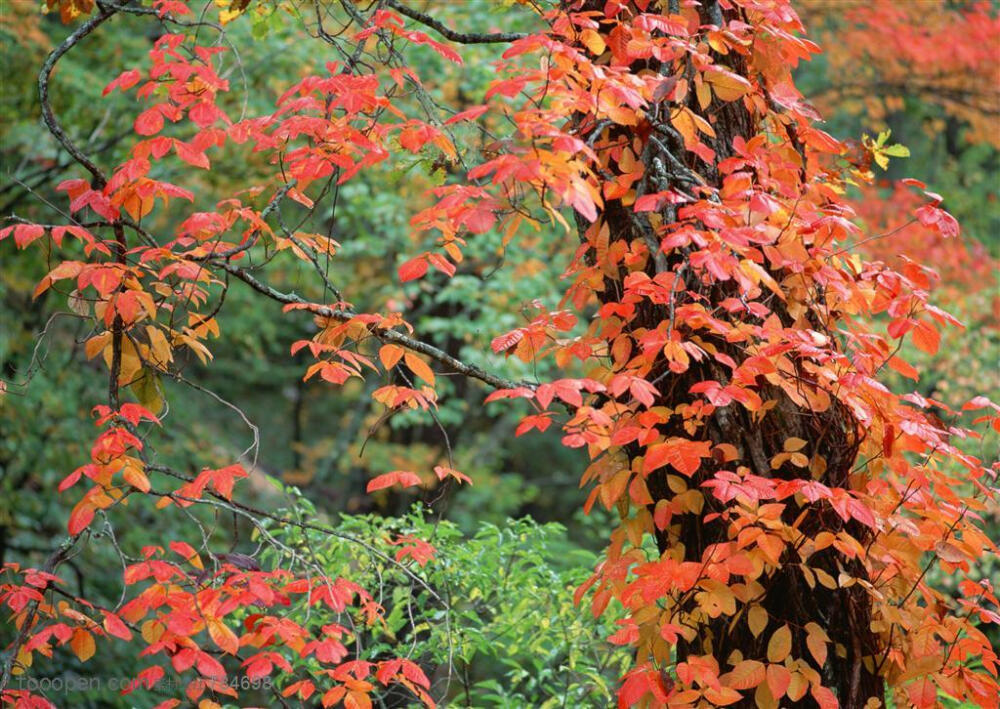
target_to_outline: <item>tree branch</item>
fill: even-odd
[[[370,330],[380,340],[400,345],[412,351],[426,355],[455,372],[484,382],[495,388],[508,389],[524,386],[534,386],[529,382],[518,382],[489,373],[477,366],[464,363],[439,348],[408,336],[395,330],[375,327]],[[283,293],[258,280],[244,269],[232,265],[226,262],[212,261],[226,271],[260,293],[278,302],[289,304],[310,306],[311,311],[322,316],[344,321],[355,318],[357,314],[349,310],[332,308],[311,303],[294,294]]]
[[[462,44],[475,44],[508,43],[524,38],[529,35],[522,33],[461,33],[453,30],[429,15],[409,7],[396,0],[386,0],[385,5],[392,8],[405,16],[433,29],[450,41]]]
[[[9,646],[8,655],[4,661],[0,683],[0,692],[4,691],[8,686],[14,666],[21,648],[27,640],[32,629],[39,602],[33,599],[27,606],[27,612],[18,634],[13,643]],[[65,561],[80,535],[75,535],[66,538],[54,552],[49,556],[44,565],[42,571],[46,573],[53,573],[61,563]],[[43,591],[47,589],[39,589]]]
[[[38,83],[39,95],[43,120],[49,131],[74,159],[92,174],[95,188],[103,188],[107,181],[106,176],[100,168],[73,143],[54,115],[49,99],[49,84],[53,70],[60,58],[81,40],[114,15],[116,11],[101,7],[98,13],[79,27],[48,55],[39,74]]]
[[[219,259],[228,259],[250,249],[256,242],[260,235],[261,229],[257,228],[249,235],[244,243],[222,252],[201,256],[191,256],[186,258],[192,261],[205,261]],[[297,184],[297,180],[293,178],[277,191],[271,200],[260,213],[261,221],[265,221],[278,207],[281,201],[287,194]]]

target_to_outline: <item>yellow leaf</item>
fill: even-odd
[[[820,667],[824,666],[827,656],[827,643],[829,639],[825,631],[816,622],[809,622],[805,627],[807,634],[806,643],[809,650]]]
[[[787,452],[793,452],[801,450],[808,443],[804,440],[796,437],[790,437],[784,441],[784,450]]]
[[[592,29],[585,29],[581,34],[580,39],[589,50],[596,56],[603,54],[606,48],[606,43],[599,33]]]
[[[693,111],[689,113],[694,124],[699,131],[712,138],[716,137],[716,134],[710,123],[705,119]]]
[[[22,648],[18,651],[17,660],[14,666],[11,670],[11,674],[16,676],[23,674],[31,667],[33,660],[33,653]]]
[[[159,376],[154,372],[144,367],[142,376],[131,383],[130,388],[141,405],[155,415],[158,415],[162,410],[165,403],[163,398],[160,393]]]
[[[823,570],[818,568],[813,569],[813,570],[821,584],[825,587],[831,589],[837,588],[837,582],[830,574]]]
[[[809,683],[806,677],[801,673],[797,671],[791,673],[791,680],[787,689],[786,694],[791,701],[796,702],[804,696],[809,687]]]
[[[146,620],[141,627],[141,636],[146,643],[151,645],[159,641],[165,630],[165,626],[160,622],[152,620]]]
[[[758,685],[755,692],[754,699],[757,709],[779,709],[779,704],[771,692],[766,682]]]
[[[159,328],[149,325],[145,327],[150,346],[150,358],[154,365],[164,368],[172,361],[172,350],[163,332]]]
[[[787,624],[777,630],[771,637],[768,643],[767,652],[768,661],[772,663],[778,663],[783,661],[790,654],[792,642],[791,632]]]
[[[700,82],[696,82],[696,96],[700,106],[703,110],[708,108],[711,103],[712,97],[711,88],[707,82],[702,81]]]
[[[712,68],[705,72],[704,77],[706,82],[710,83],[717,97],[723,101],[733,101],[741,97],[750,91],[752,87],[746,79],[731,72],[716,68]]]
[[[131,340],[123,337],[121,345],[121,352],[119,381],[120,385],[125,385],[135,380],[138,374],[142,369],[142,360]],[[112,348],[108,348],[104,350],[105,358],[110,369],[111,364]]]
[[[768,614],[766,610],[759,605],[754,605],[749,609],[747,619],[749,628],[754,637],[758,637],[764,630],[768,623]]]

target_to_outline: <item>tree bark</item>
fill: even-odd
[[[884,682],[878,670],[882,658],[878,636],[871,631],[871,597],[861,584],[831,589],[803,575],[793,546],[787,547],[778,571],[760,580],[764,587],[760,600],[770,619],[764,631],[754,636],[743,613],[734,618],[724,615],[701,626],[709,631],[677,645],[675,660],[681,662],[689,656],[714,655],[724,673],[734,649],[744,658],[767,662],[767,640],[784,623],[792,630],[792,656],[808,660],[845,708],[865,707],[871,699],[884,700]],[[852,488],[852,472],[864,433],[849,409],[832,396],[830,407],[820,413],[795,402],[783,389],[759,378],[756,389],[764,401],[775,400],[773,408],[758,419],[738,403],[716,408],[708,425],[698,431],[705,441],[735,445],[739,459],[720,464],[706,459],[688,486],[694,490],[720,470],[744,466],[759,477],[817,479],[828,487]],[[577,127],[585,140],[594,141],[603,130],[610,141],[643,138],[642,162],[648,179],[660,181],[650,192],[671,188],[688,192],[693,186],[695,169],[711,187],[722,187],[717,164],[734,154],[734,138],[750,139],[763,130],[759,120],[739,101],[720,103],[717,98],[703,111],[691,89],[685,101],[687,108],[711,121],[716,137],[706,141],[717,155],[712,165],[689,153],[663,116],[678,105],[665,103],[648,111],[649,122],[631,129],[594,124],[592,117],[577,116]],[[675,316],[677,308],[700,299],[710,309],[728,298],[742,297],[734,280],[706,285],[689,263],[687,250],[658,251],[660,235],[632,206],[615,199],[606,200],[595,225],[576,215],[581,240],[591,244],[590,264],[598,257],[593,237],[605,225],[611,242],[644,243],[657,249],[647,259],[645,270],[651,277],[667,271],[678,276],[673,303],[657,306],[644,299],[637,315],[627,326],[632,333],[653,330],[668,321],[686,340],[693,331]],[[724,512],[726,506],[707,494],[703,513],[675,516],[670,526],[656,532],[660,554],[682,546],[685,561],[702,562],[709,546],[732,540],[723,517],[705,523],[704,515]],[[662,353],[646,379],[657,383],[657,406],[675,408],[702,398],[689,392],[694,384],[711,380],[726,385],[724,369],[710,358],[691,362],[687,372],[673,373]],[[800,507],[790,498],[782,517],[787,524],[804,514],[799,530],[813,538],[817,533],[845,531],[866,545],[871,532],[853,520],[846,524],[826,501]],[[787,463],[772,470],[771,459],[783,451],[785,440],[794,437],[807,441],[803,454],[825,458],[826,468],[819,477]],[[831,548],[810,557],[809,567],[823,570],[836,580],[842,573],[864,580],[864,568]],[[821,667],[807,650],[805,626],[816,622],[831,638],[829,657]],[[699,10],[703,24],[723,25],[731,20],[748,21],[739,8],[725,10],[717,0],[704,0]],[[653,503],[674,498],[664,467],[646,478]],[[599,298],[603,304],[620,302],[621,284],[628,272],[623,268],[606,276]],[[698,335],[739,363],[748,356],[722,336],[707,337],[701,329]],[[796,321],[777,297],[767,304],[787,328]],[[729,53],[724,62],[734,72],[749,78],[750,71],[742,57]],[[609,179],[626,173],[605,150],[601,168]],[[658,427],[662,436],[690,437],[680,423]],[[651,60],[631,67],[632,71],[674,71]],[[586,0],[581,10],[603,12],[605,0]],[[811,373],[800,367],[794,374],[806,387],[813,386]],[[667,207],[660,211],[664,224],[676,221],[675,207]],[[632,443],[624,449],[630,462],[645,451]],[[807,693],[796,706],[817,706],[816,701]],[[756,706],[752,695],[734,706]],[[770,272],[778,283],[789,274]],[[677,12],[664,1],[661,13]],[[688,610],[697,607],[692,598],[683,602]],[[816,331],[824,331],[822,322],[813,322]],[[647,12],[657,12],[654,2]],[[788,137],[796,141],[793,128]]]

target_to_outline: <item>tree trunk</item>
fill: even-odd
[[[793,544],[787,546],[777,572],[761,579],[760,603],[770,618],[764,632],[751,633],[746,612],[701,623],[703,631],[694,640],[678,642],[675,660],[680,663],[690,656],[713,655],[725,673],[734,651],[767,664],[767,642],[772,633],[786,623],[792,632],[792,657],[806,659],[821,677],[823,685],[834,690],[842,707],[865,707],[869,700],[884,698],[879,638],[871,631],[871,598],[861,583],[829,589],[810,571],[801,571]],[[852,476],[863,431],[849,409],[832,396],[829,407],[820,412],[799,403],[785,390],[760,376],[755,387],[762,400],[776,402],[764,416],[755,416],[737,403],[716,407],[707,425],[698,430],[703,440],[735,446],[738,458],[721,463],[707,458],[688,485],[693,489],[719,472],[744,466],[757,476],[782,479],[812,478],[832,488],[857,488]],[[722,188],[718,164],[734,154],[734,138],[752,139],[763,127],[740,100],[723,103],[716,99],[703,111],[692,89],[683,104],[712,123],[716,136],[705,141],[717,154],[710,165],[687,150],[664,116],[679,104],[666,102],[649,109],[649,122],[631,129],[595,124],[592,117],[577,117],[577,126],[586,141],[607,137],[609,142],[641,138],[647,194],[669,188],[689,192],[695,183],[691,173],[696,170],[711,187]],[[645,299],[626,329],[635,337],[669,323],[686,340],[696,333],[676,313],[683,305],[701,301],[710,310],[729,298],[741,299],[740,287],[733,280],[706,285],[688,260],[689,249],[658,249],[663,233],[622,200],[606,199],[596,224],[576,216],[581,239],[592,246],[588,258],[595,263],[597,235],[606,227],[609,243],[648,244],[655,255],[646,259],[645,272],[651,277],[664,273],[677,275],[672,302],[658,306]],[[703,562],[708,547],[733,540],[724,516],[705,521],[704,516],[726,511],[727,505],[706,494],[703,512],[674,516],[669,526],[656,532],[660,553],[682,549],[684,561]],[[690,388],[705,380],[727,385],[725,370],[711,357],[691,362],[686,372],[674,373],[662,353],[646,379],[657,384],[657,406],[674,408],[703,399]],[[789,524],[803,514],[799,529],[810,538],[823,531],[834,535],[843,530],[866,545],[871,532],[853,520],[846,524],[827,502],[807,503],[801,508],[789,497],[782,519]],[[808,565],[836,579],[843,573],[864,580],[864,568],[831,547],[811,557]],[[801,452],[811,459],[822,456],[827,466],[818,475],[788,462],[773,468],[771,460],[783,451],[789,437],[807,442]],[[740,9],[723,9],[717,0],[704,0],[699,10],[703,24],[721,25],[732,20],[748,21]],[[806,626],[813,622],[826,631],[831,641],[827,660],[821,667],[806,647]],[[599,297],[604,304],[621,302],[622,283],[629,271],[621,266],[616,272],[605,269],[604,288]],[[674,499],[664,467],[647,477],[652,514],[658,501]],[[696,337],[739,363],[748,358],[744,350],[721,335],[709,336],[700,328]],[[613,151],[603,151],[601,167],[608,180],[628,172],[612,158]],[[777,297],[767,305],[786,327],[797,321]],[[729,53],[724,62],[733,72],[750,77],[744,57]],[[636,73],[651,70],[673,75],[677,68],[650,61],[630,68]],[[658,426],[661,435],[691,437],[681,423]],[[805,388],[813,388],[811,372],[798,366],[794,374]],[[676,207],[668,206],[659,211],[664,225],[677,221]],[[582,9],[604,13],[605,0],[587,0]],[[645,452],[637,444],[624,447],[630,462]],[[808,313],[816,331],[826,330],[816,313]],[[681,599],[682,611],[696,609],[694,599]],[[807,693],[796,705],[814,706],[818,703]],[[755,706],[752,696],[733,706]],[[769,273],[779,284],[788,273]],[[664,1],[661,13],[678,12]],[[794,128],[788,129],[790,140],[796,141]]]

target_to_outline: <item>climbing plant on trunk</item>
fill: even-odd
[[[445,24],[449,13],[389,0],[369,4],[226,2],[209,25],[180,0],[117,4],[86,0],[48,0],[68,20],[84,20],[41,67],[40,89],[45,125],[82,170],[60,186],[70,201],[63,223],[16,223],[0,232],[22,249],[37,242],[82,252],[59,262],[37,288],[66,290],[72,312],[95,327],[85,349],[107,365],[109,398],[95,407],[101,433],[87,461],[59,486],[77,498],[66,539],[41,572],[12,566],[3,597],[19,628],[4,665],[5,698],[30,703],[26,692],[5,689],[11,674],[63,644],[85,660],[95,652],[94,635],[132,639],[134,628],[157,661],[142,678],[152,684],[171,671],[190,677],[189,699],[234,693],[226,676],[281,677],[275,696],[367,707],[380,687],[399,686],[428,705],[435,701],[425,673],[407,658],[366,657],[343,616],[376,625],[384,610],[373,596],[347,579],[330,579],[308,558],[268,536],[268,525],[289,525],[329,536],[335,530],[239,502],[234,484],[249,475],[242,463],[192,474],[161,463],[148,443],[161,423],[162,379],[186,380],[178,363],[189,354],[209,363],[208,339],[225,332],[227,288],[237,281],[315,327],[290,347],[316,358],[303,374],[338,386],[354,378],[385,378],[371,395],[387,412],[422,411],[434,422],[439,372],[461,374],[494,389],[484,400],[526,399],[532,407],[517,434],[562,425],[565,446],[587,449],[588,510],[597,503],[619,515],[603,560],[578,595],[599,615],[614,601],[626,614],[612,642],[635,647],[635,666],[621,682],[620,705],[882,706],[889,688],[899,703],[933,707],[939,694],[996,707],[996,655],[978,624],[998,621],[995,589],[972,569],[997,547],[980,529],[979,514],[995,501],[995,466],[960,451],[955,440],[982,434],[962,427],[962,412],[975,411],[975,425],[1000,429],[999,407],[980,396],[955,411],[943,402],[892,392],[878,381],[886,366],[910,377],[915,370],[896,353],[903,338],[934,352],[941,327],[959,323],[929,301],[931,268],[908,262],[899,270],[858,257],[855,246],[884,236],[861,231],[843,193],[901,150],[882,136],[854,152],[818,127],[819,117],[791,80],[794,66],[818,53],[787,0],[585,0],[511,9],[534,17],[534,33],[488,32]],[[335,186],[408,155],[429,155],[449,173],[410,220],[418,247],[397,268],[400,284],[455,272],[468,242],[496,230],[509,250],[535,228],[573,255],[559,309],[538,308],[529,324],[494,338],[491,349],[529,362],[550,356],[567,376],[544,382],[490,371],[422,341],[393,302],[379,312],[356,312],[348,299],[365,284],[328,280],[339,244],[321,231]],[[132,157],[108,173],[74,144],[48,104],[49,79],[59,58],[120,12],[147,16],[176,30],[157,39],[147,66],[128,68],[108,85],[148,102],[135,118]],[[88,543],[95,519],[127,519],[126,501],[176,515],[199,505],[247,521],[286,564],[264,570],[252,557],[220,552],[204,562],[210,535],[168,540],[171,556],[152,542],[123,572],[130,599],[115,609],[51,601],[53,574],[76,545]],[[226,48],[198,44],[200,29],[217,31],[261,12],[285,12],[334,58],[323,68],[288,80],[272,114],[236,118],[220,68]],[[478,105],[451,109],[411,57],[422,47],[461,67],[458,44],[502,44],[496,77]],[[212,200],[166,181],[161,168],[211,170],[214,151],[234,150],[267,167],[268,180]],[[370,480],[367,490],[470,481],[452,465],[447,439],[443,461],[431,470],[391,470]],[[315,298],[283,291],[267,282],[268,264],[276,258],[298,258],[315,269]],[[938,196],[911,179],[920,200],[912,218],[950,238],[959,230]],[[948,597],[925,582],[935,563],[961,577],[958,597]],[[411,565],[404,568],[415,587],[448,605]],[[480,151],[462,137],[481,133],[489,138]],[[426,564],[434,550],[408,539],[421,558]],[[281,210],[303,210],[293,230]],[[150,228],[154,209],[174,216]]]

